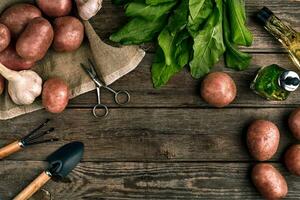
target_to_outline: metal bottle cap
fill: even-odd
[[[295,91],[299,86],[300,82],[300,80],[299,76],[296,72],[286,70],[288,71],[284,71],[279,78],[279,85],[285,90],[291,92]]]
[[[259,21],[265,25],[270,17],[273,15],[273,12],[266,7],[263,7],[257,14],[257,19],[258,17]]]

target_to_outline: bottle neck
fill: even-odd
[[[282,21],[274,15],[272,15],[268,20],[265,25],[265,27],[267,30],[269,32],[276,38],[284,45],[287,47],[288,47],[293,40],[297,37],[297,32],[289,26],[283,23],[283,21]]]

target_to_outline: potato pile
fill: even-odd
[[[36,62],[42,60],[51,46],[58,52],[69,52],[77,50],[82,44],[84,37],[84,27],[81,21],[75,17],[70,16],[72,9],[72,0],[36,0],[36,6],[28,3],[21,3],[15,4],[7,8],[0,16],[0,62],[7,68],[16,71],[28,70],[32,68]],[[69,97],[69,89],[67,84],[58,78],[53,77],[44,84],[42,98],[43,104],[48,111],[56,113],[63,111],[68,103]],[[0,94],[3,93],[5,81],[0,74]]]
[[[272,158],[272,157],[276,152],[278,148],[280,140],[280,135],[279,130],[275,124],[269,121],[265,120],[254,120],[248,128],[247,135],[247,145],[250,153],[256,160],[261,161],[266,161]],[[252,171],[251,177],[254,184],[260,193],[267,199],[279,199],[283,198],[287,195],[288,191],[287,183],[285,179],[280,173],[277,169],[270,164],[264,163],[260,163],[255,165]],[[294,144],[289,147],[284,156],[284,161],[287,168],[291,173],[295,175],[300,176],[300,144]],[[300,126],[300,107],[290,114],[289,121],[289,127],[294,136],[299,140]]]

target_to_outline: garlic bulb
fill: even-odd
[[[102,5],[102,0],[76,0],[76,1],[78,12],[80,16],[83,20],[88,20],[97,14],[97,12],[101,9]]]
[[[10,70],[0,63],[0,74],[6,78],[9,82],[8,83],[8,92],[13,102],[19,105],[28,105],[33,103],[36,97],[37,97],[41,94],[42,88],[42,80],[38,74],[33,71],[29,70],[25,70],[17,72],[17,71]]]

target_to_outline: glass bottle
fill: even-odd
[[[251,89],[256,93],[265,98],[269,100],[273,100],[280,101],[287,99],[290,93],[291,92],[295,91],[298,87],[300,83],[300,81],[299,77],[297,73],[293,71],[287,70],[275,64],[269,66],[263,67],[259,70],[255,78],[251,84]]]
[[[264,7],[258,12],[257,16],[259,20],[263,23],[266,30],[270,33],[287,49],[290,56],[293,61],[300,71],[300,33],[297,32],[274,15],[275,14],[266,7]]]

